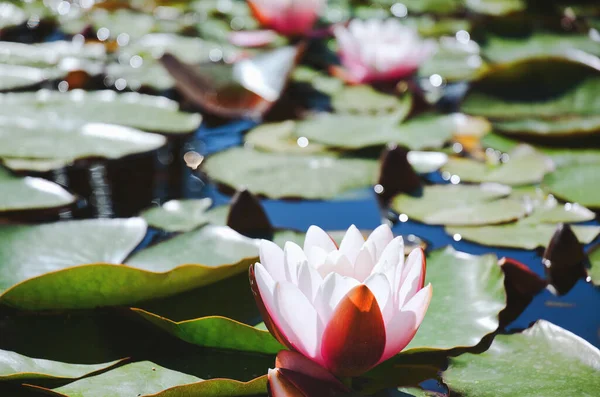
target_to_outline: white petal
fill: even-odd
[[[394,314],[394,302],[390,284],[388,278],[383,274],[378,273],[370,276],[365,280],[364,284],[368,287],[375,297],[381,311],[385,325],[390,321]]]
[[[301,353],[310,358],[316,358],[320,356],[320,341],[322,336],[323,328],[319,323],[319,316],[313,306],[296,285],[285,281],[276,284],[275,291],[275,303],[279,316],[282,320],[289,328],[289,332],[285,334],[289,342]]]
[[[285,243],[284,250],[284,256],[285,272],[286,280],[295,284],[297,284],[298,280],[298,268],[300,264],[307,261],[306,255],[305,255],[303,250],[296,244],[289,241]]]
[[[318,313],[323,324],[326,326],[331,318],[335,309],[344,296],[353,288],[361,284],[353,278],[343,277],[335,273],[330,273],[324,280],[319,289],[315,298],[314,305]]]
[[[372,242],[375,247],[376,259],[379,258],[386,247],[394,238],[392,231],[388,225],[381,225],[371,232],[366,242]]]
[[[354,265],[354,276],[358,281],[362,282],[370,275],[375,263],[374,261],[375,249],[376,251],[375,244],[371,241],[367,241],[363,246],[359,252]]]
[[[416,294],[420,288],[420,280],[423,268],[422,265],[423,257],[423,253],[421,249],[414,249],[409,255],[407,259],[406,267],[402,273],[402,278],[400,282],[399,290],[397,291],[396,302],[397,307],[400,308]]]
[[[345,255],[351,263],[354,263],[360,250],[365,242],[364,238],[358,229],[355,225],[351,225],[346,232],[344,236],[340,245],[339,251]]]
[[[425,315],[432,296],[432,290],[431,285],[427,285],[418,292],[405,306],[401,311],[397,312],[392,319],[386,326],[386,346],[380,362],[384,361],[398,353],[408,345],[413,338]]]
[[[310,226],[306,234],[303,248],[306,253],[310,253],[313,247],[318,247],[322,249],[327,253],[328,253],[336,249],[336,245],[331,238],[327,233],[317,226],[312,225],[314,226]]]
[[[398,236],[391,241],[385,248],[378,261],[372,270],[372,274],[379,273],[386,274],[392,287],[392,291],[396,293],[399,285],[395,283],[396,274],[401,273],[404,262],[404,244],[402,236]]]
[[[334,251],[329,253],[326,260],[326,267],[332,266],[332,271],[342,276],[347,277],[354,277],[354,268],[353,263],[351,263],[345,255],[339,251]],[[326,276],[326,274],[322,276]]]
[[[333,263],[327,263],[328,252],[319,247],[312,247],[307,253],[308,257],[308,261],[309,265],[318,270],[322,277],[333,271]]]
[[[261,240],[259,247],[260,262],[266,269],[275,281],[281,281],[285,280],[284,263],[284,257],[283,250],[276,244],[267,240]]]
[[[323,280],[319,273],[311,266],[307,262],[303,262],[299,267],[298,278],[298,286],[307,298],[312,302],[314,302],[317,292]]]

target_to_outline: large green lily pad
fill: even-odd
[[[223,317],[213,316],[178,322],[138,309],[132,309],[147,320],[169,333],[189,343],[205,347],[262,353],[267,354],[275,354],[284,348],[269,332]],[[226,339],[222,335],[227,335]]]
[[[149,152],[158,149],[166,144],[166,138],[160,135],[149,133],[135,129],[116,125],[96,123],[83,124],[54,121],[21,117],[5,120],[0,127],[0,157],[7,158],[19,158],[31,160],[59,160],[64,163],[68,163],[78,159],[99,157],[111,159],[121,158],[133,154]]]
[[[381,114],[387,112],[394,112],[400,121],[407,117],[412,107],[412,95],[408,93],[400,97],[380,92],[367,85],[359,85],[355,86],[346,86],[339,91],[332,95],[331,102],[332,107],[338,112],[363,113],[376,113]]]
[[[42,67],[57,66],[63,59],[72,58],[99,61],[106,59],[106,51],[104,45],[100,43],[90,43],[84,44],[73,41],[56,41],[32,44],[28,44],[5,41],[0,41],[0,63],[4,64],[25,65],[35,67]]]
[[[67,206],[71,204],[75,201],[75,197],[68,192],[59,185],[41,178],[33,177],[19,177],[12,174],[0,166],[0,190],[3,192],[0,195],[0,213],[10,211],[41,209],[58,208]]]
[[[142,361],[129,364],[96,376],[86,378],[58,388],[53,390],[54,395],[72,397],[119,397],[144,396],[163,397],[190,396],[194,395],[207,397],[248,396],[266,393],[266,375],[246,383],[227,379],[221,379],[203,380],[195,376],[167,369],[149,361]]]
[[[137,93],[117,93],[109,90],[89,92],[78,90],[63,93],[58,91],[41,90],[37,92],[8,93],[0,95],[0,118],[11,117],[25,118],[34,121],[65,125],[79,125],[94,122],[115,124],[165,133],[188,133],[193,131],[201,124],[201,115],[180,112],[177,102],[161,97],[150,96]]]
[[[326,146],[309,140],[296,137],[294,132],[297,124],[295,120],[285,120],[287,121],[262,124],[251,130],[244,137],[245,143],[256,149],[269,152],[295,154],[310,154],[323,152],[327,150]]]
[[[433,288],[433,296],[427,313],[415,337],[404,351],[404,353],[432,350],[447,350],[459,347],[470,347],[478,344],[483,337],[495,331],[498,326],[498,315],[506,304],[506,293],[504,287],[504,277],[496,256],[492,254],[476,256],[456,251],[450,247],[432,252],[427,259],[427,271],[425,283],[431,283]]]
[[[527,5],[525,0],[465,0],[465,4],[468,9],[474,12],[487,15],[496,16],[503,16],[524,11]]]
[[[158,91],[162,91],[171,89],[175,87],[175,81],[162,65],[155,60],[151,59],[140,59],[136,58],[128,64],[112,63],[106,66],[106,75],[115,80],[121,79],[125,80],[127,87],[133,90],[138,90],[142,87],[148,87]]]
[[[233,148],[208,157],[203,164],[204,171],[214,180],[237,189],[246,188],[256,194],[264,195],[273,198],[288,198],[327,199],[332,198],[349,190],[370,186],[375,182],[377,171],[377,161],[339,157],[331,155],[290,156],[283,154],[265,153],[246,148]]]
[[[141,218],[131,218],[127,219],[99,219],[75,221],[68,221],[37,225],[0,225],[0,286],[0,292],[9,288],[32,277],[82,264],[96,262],[121,263],[140,242],[146,233],[146,224]]]
[[[529,223],[524,221],[520,221],[512,224],[492,226],[474,227],[446,227],[446,232],[451,235],[459,235],[464,239],[484,245],[496,247],[505,247],[527,249],[533,249],[547,246],[556,230],[556,225],[552,224],[536,223]],[[577,226],[570,226],[581,243],[587,244],[594,240],[600,232],[600,227],[596,226]]]
[[[586,117],[572,117],[549,120],[530,118],[516,120],[498,121],[493,124],[496,131],[506,134],[523,135],[539,135],[547,137],[565,137],[594,134],[600,131],[600,117],[596,116],[590,116]]]
[[[586,341],[566,330],[544,320],[539,320],[534,326],[519,334],[497,336],[488,350],[480,354],[467,354],[451,359],[450,366],[443,374],[443,379],[450,389],[464,396],[492,397],[515,396],[531,397],[535,396],[556,397],[568,395],[586,396],[590,397],[595,396],[600,388],[600,351]]]
[[[346,149],[357,149],[372,146],[381,146],[391,142],[400,144],[414,150],[439,148],[451,139],[457,125],[457,121],[453,115],[442,116],[438,115],[425,115],[397,124],[393,117],[385,116],[345,115],[324,113],[298,123],[295,134],[299,137],[305,137],[309,140],[335,147]]]
[[[186,232],[199,227],[209,222],[205,213],[212,204],[212,201],[209,197],[204,199],[171,200],[165,203],[160,207],[156,207],[145,210],[139,215],[147,221],[148,225],[154,227],[171,232]]]
[[[52,69],[43,69],[19,65],[0,64],[0,91],[5,91],[28,88],[49,80],[57,79],[66,76],[66,72]]]
[[[598,44],[588,35],[570,34],[536,33],[525,38],[517,38],[493,36],[487,38],[486,44],[483,48],[484,55],[494,63],[507,63],[534,57],[541,57],[568,56],[569,53],[581,51],[596,55],[600,55],[600,50]]]
[[[600,285],[600,246],[596,245],[588,254],[589,260],[592,267],[588,270],[588,274],[592,281],[596,286]]]
[[[589,164],[580,164],[562,167],[559,168],[554,172],[546,176],[543,181],[543,185],[554,195],[562,199],[578,203],[587,207],[598,209],[600,208],[600,163],[591,163]]]
[[[479,224],[498,223],[510,221],[525,215],[525,209],[522,203],[511,199],[497,200],[509,195],[511,191],[510,187],[496,184],[483,184],[481,185],[433,185],[424,187],[421,196],[417,197],[404,194],[399,195],[394,198],[391,204],[392,209],[399,213],[406,214],[410,218],[422,222],[436,224],[449,222],[453,224]]]
[[[438,51],[430,58],[423,63],[419,70],[419,76],[426,77],[436,74],[441,76],[444,80],[449,82],[458,81],[467,81],[475,79],[484,66],[484,62],[481,58],[479,45],[473,40],[463,43],[454,38],[448,37],[442,37],[439,42]]]
[[[28,357],[15,352],[0,349],[0,381],[13,380],[54,379],[75,379],[99,371],[112,367],[120,361],[93,365],[87,364],[73,364],[49,360]]]
[[[546,157],[529,146],[523,146],[513,149],[509,154],[509,160],[502,164],[488,164],[474,160],[465,158],[450,158],[446,165],[441,170],[447,172],[453,175],[458,175],[463,182],[494,182],[509,185],[523,185],[539,183],[547,172],[552,171],[554,167],[551,161]]]

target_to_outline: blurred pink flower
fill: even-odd
[[[356,19],[351,21],[347,27],[341,25],[334,27],[334,34],[337,40],[339,50],[338,52],[343,68],[338,73],[347,81],[351,83],[368,83],[376,81],[397,80],[408,76],[417,70],[422,63],[434,53],[437,44],[432,40],[423,40],[413,28],[404,25],[396,19],[381,20],[375,19],[364,21]]]
[[[292,242],[287,242],[283,250],[270,241],[262,240],[260,248],[260,261],[250,268],[250,281],[259,308],[269,330],[285,346],[300,353],[338,376],[357,376],[400,352],[411,341],[423,319],[431,299],[432,289],[430,285],[424,287],[425,269],[425,257],[422,249],[415,249],[404,262],[404,245],[401,237],[394,237],[389,227],[384,225],[374,230],[366,241],[355,226],[349,227],[338,249],[328,234],[316,226],[311,226],[307,232],[303,249]]]
[[[262,26],[273,30],[280,34],[288,36],[302,35],[308,33],[313,27],[319,16],[320,11],[326,3],[326,0],[247,0],[253,14]]]

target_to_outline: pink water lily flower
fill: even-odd
[[[365,21],[356,19],[350,22],[347,27],[340,25],[333,28],[339,49],[338,54],[343,67],[339,74],[350,83],[367,83],[378,81],[397,80],[408,76],[416,71],[422,63],[434,53],[437,44],[432,40],[423,40],[415,29],[402,24],[398,19],[381,20],[377,18]]]
[[[312,225],[306,235],[303,248],[292,242],[287,242],[283,250],[270,241],[262,240],[260,247],[260,262],[250,267],[250,281],[259,308],[269,330],[279,341],[290,349],[296,351],[339,376],[357,376],[395,355],[405,348],[414,336],[423,319],[431,298],[432,290],[431,285],[424,287],[425,269],[425,258],[422,248],[412,250],[405,263],[402,237],[394,237],[389,227],[383,224],[373,231],[366,241],[355,226],[349,227],[338,248],[327,232]]]
[[[277,33],[288,36],[302,35],[310,31],[313,27],[319,16],[320,11],[326,3],[326,0],[247,0],[249,6],[252,12],[255,17],[263,27],[275,30]]]

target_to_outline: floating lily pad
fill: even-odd
[[[87,364],[74,364],[28,357],[15,352],[0,349],[0,381],[13,380],[54,379],[75,379],[99,371],[112,367],[120,361],[116,361],[107,363],[91,365]]]
[[[104,45],[100,43],[90,43],[86,44],[73,41],[56,41],[32,44],[28,44],[4,41],[0,41],[0,63],[4,64],[25,65],[35,67],[43,67],[56,66],[62,61],[68,58],[102,61],[106,58],[106,51]]]
[[[578,164],[559,168],[554,172],[546,176],[543,181],[543,185],[554,195],[565,200],[578,203],[584,206],[596,209],[600,209],[600,163],[591,163],[587,164]]]
[[[459,235],[463,239],[487,246],[498,247],[505,247],[527,249],[531,250],[540,247],[545,247],[550,241],[556,229],[556,224],[530,223],[521,221],[511,224],[494,226],[472,227],[447,227],[446,232],[451,235]],[[596,226],[570,226],[581,243],[587,244],[594,240],[600,232],[600,227]]]
[[[149,226],[172,232],[187,232],[208,223],[208,219],[205,213],[212,204],[212,200],[208,198],[203,199],[172,200],[165,203],[160,207],[152,208],[144,211],[139,215],[146,220]]]
[[[415,27],[421,36],[429,37],[454,36],[456,32],[461,30],[470,31],[472,27],[471,21],[463,19],[446,17],[444,18],[435,18],[431,15],[422,15],[417,17],[413,16],[409,16],[403,19],[405,25]]]
[[[39,118],[33,120],[23,117],[17,118],[6,116],[0,116],[1,123],[0,130],[0,157],[7,158],[17,158],[51,160],[60,160],[63,164],[78,159],[99,157],[112,159],[121,158],[132,154],[149,152],[158,149],[166,144],[166,138],[160,135],[144,132],[136,129],[115,125],[95,123],[86,124],[53,122]]]
[[[497,335],[491,346],[486,352],[479,354],[467,354],[451,359],[450,366],[443,374],[444,381],[452,390],[466,397],[473,396],[491,397],[516,396],[535,396],[556,397],[573,394],[574,390],[578,396],[594,396],[600,388],[600,351],[586,341],[566,330],[544,320],[539,320],[534,326],[520,334],[504,335]]]
[[[423,13],[446,14],[450,14],[458,12],[462,6],[462,0],[404,0],[403,3],[407,8],[409,12],[414,13]]]
[[[425,186],[421,197],[414,197],[406,194],[402,194],[394,198],[391,205],[392,209],[399,213],[406,214],[410,218],[422,222],[434,224],[440,224],[483,225],[493,223],[502,223],[517,219],[527,214],[527,208],[523,203],[517,200],[509,199],[497,200],[510,194],[511,189],[507,186],[494,184],[483,184],[481,185],[439,185]]]
[[[363,113],[372,113],[395,112],[399,122],[408,116],[412,106],[412,96],[409,94],[405,94],[400,97],[380,92],[367,85],[358,85],[356,86],[347,86],[332,95],[331,102],[332,107],[338,112]]]
[[[419,76],[428,77],[435,74],[439,75],[448,82],[459,81],[468,81],[476,78],[484,65],[480,55],[480,50],[479,46],[475,41],[471,40],[465,43],[461,42],[454,38],[448,37],[442,37],[440,40],[438,50],[434,55],[423,63],[419,70]]]
[[[465,4],[468,9],[476,13],[494,16],[503,16],[524,11],[526,9],[527,5],[525,0],[465,0]]]
[[[535,119],[529,118],[518,120],[499,121],[494,123],[494,127],[496,131],[506,134],[527,135],[539,135],[547,137],[569,137],[573,136],[594,134],[600,131],[600,116],[590,116],[588,117],[578,117],[562,118],[553,120]]]
[[[129,364],[96,376],[86,378],[52,390],[57,396],[78,397],[127,397],[136,396],[173,397],[187,395],[194,395],[210,397],[243,396],[265,394],[267,381],[266,376],[245,383],[227,379],[221,379],[203,380],[195,376],[167,369],[149,361],[142,361]]]
[[[138,309],[133,309],[142,317],[171,334],[189,343],[205,347],[262,353],[267,354],[274,354],[285,348],[268,332],[224,317],[214,316],[179,322],[175,322],[163,317]],[[222,337],[227,334],[227,338]]]
[[[442,170],[453,175],[458,175],[463,182],[491,182],[500,183],[508,185],[523,185],[539,183],[547,172],[552,171],[554,167],[552,162],[548,158],[529,146],[524,145],[516,148],[510,152],[508,161],[502,164],[493,165],[466,158],[450,158]]]
[[[61,26],[61,30],[71,34],[81,33],[87,25],[91,25],[95,29],[98,34],[98,38],[102,38],[102,40],[116,40],[119,35],[123,34],[127,35],[127,40],[138,38],[150,33],[155,28],[155,17],[150,14],[138,12],[123,8],[112,11],[96,8],[91,11],[78,18],[63,20]]]
[[[0,160],[5,167],[13,171],[18,172],[23,171],[46,172],[63,168],[71,164],[71,160],[67,159],[41,159],[19,158],[1,158]]]
[[[569,203],[561,204],[551,195],[544,197],[539,187],[534,194],[525,194],[525,199],[530,201],[533,206],[533,210],[531,214],[520,221],[524,224],[548,223],[552,224],[563,223],[572,223],[589,221],[595,219],[596,216],[594,212],[576,203]],[[515,191],[513,196],[516,196],[521,192]]]
[[[123,79],[128,87],[133,90],[138,90],[142,87],[149,87],[158,91],[168,90],[175,87],[175,82],[169,73],[165,70],[163,66],[153,59],[143,59],[140,66],[140,60],[136,59],[129,64],[111,63],[106,68],[106,76],[114,80]]]
[[[326,151],[326,146],[316,143],[310,141],[306,138],[302,139],[295,136],[296,122],[292,120],[287,120],[282,122],[266,123],[258,126],[247,133],[244,138],[246,144],[256,149],[263,150],[269,152],[295,154],[309,154],[318,153]]]
[[[25,23],[30,18],[27,12],[22,8],[17,5],[10,2],[3,1],[0,5],[0,16],[2,17],[0,20],[0,30],[5,28],[17,26]]]
[[[329,95],[333,95],[338,92],[342,91],[344,88],[344,82],[339,79],[320,72],[303,65],[299,65],[294,71],[292,75],[292,81],[311,84],[314,89],[321,92]]]
[[[416,150],[441,147],[446,142],[450,140],[457,124],[454,116],[425,115],[397,124],[393,117],[386,116],[344,115],[327,113],[318,115],[298,123],[296,133],[298,137],[304,136],[311,141],[318,142],[329,146],[347,149],[357,149],[372,146],[381,146],[391,142],[407,146],[408,148]]]
[[[132,248],[128,245],[126,251],[113,251],[117,235],[129,230],[113,230],[119,223],[110,224],[102,229],[102,235],[86,230],[95,227],[93,221],[86,225],[70,224],[62,229],[56,226],[58,232],[51,236],[62,242],[69,241],[69,246],[77,238],[85,242],[75,246],[90,247],[85,255],[73,256],[72,252],[64,259],[66,253],[57,248],[52,239],[40,240],[36,237],[53,231],[49,229],[26,231],[0,228],[0,233],[5,230],[8,237],[1,241],[12,246],[10,261],[5,261],[0,280],[5,288],[20,282],[0,296],[0,302],[27,310],[62,309],[76,309],[131,304],[154,298],[164,297],[215,282],[246,270],[248,265],[258,257],[257,241],[245,237],[226,227],[209,225],[197,230],[183,234],[138,252],[127,261],[127,265],[113,265],[123,261],[123,253],[128,253]],[[25,248],[16,251],[14,239],[19,239],[18,244],[31,244],[27,238],[36,238],[36,247],[45,261],[40,264],[37,256],[30,256],[32,251]],[[138,218],[131,218],[128,222],[145,230],[145,222]],[[120,244],[125,245],[130,238],[126,234]],[[99,242],[93,246],[90,242],[90,237]],[[97,264],[79,265],[93,262]],[[38,243],[47,241],[48,245]]]
[[[568,56],[569,52],[583,51],[595,55],[600,55],[599,45],[589,35],[569,34],[537,33],[525,38],[519,38],[492,36],[487,39],[486,44],[483,48],[484,55],[490,60],[495,63],[507,63],[530,58],[541,57]]]
[[[0,166],[0,188],[2,192],[0,195],[0,212],[41,209],[58,208],[67,206],[75,202],[75,197],[68,192],[59,185],[41,178],[33,177],[16,177]]]
[[[0,225],[0,291],[4,291],[16,284],[49,272],[53,272],[81,264],[98,262],[121,263],[143,238],[146,232],[146,223],[140,218],[128,219],[101,219],[59,222],[32,226],[24,225]]]
[[[456,251],[450,247],[432,252],[427,259],[427,271],[425,283],[431,283],[433,288],[433,296],[427,313],[415,337],[401,354],[429,350],[447,350],[459,347],[470,347],[478,344],[483,337],[495,331],[498,326],[498,315],[506,304],[506,294],[504,286],[504,276],[500,267],[497,263],[497,257],[492,254],[476,256]]]
[[[588,274],[590,277],[592,282],[596,285],[600,285],[600,246],[595,246],[588,254],[589,260],[592,267],[588,270]]]
[[[67,73],[59,70],[43,69],[20,65],[0,64],[0,91],[5,91],[32,87],[43,82],[64,77]]]
[[[165,98],[133,93],[124,93],[118,94],[113,91],[104,91],[86,92],[79,89],[64,93],[56,91],[41,90],[35,93],[26,92],[18,93],[8,93],[0,95],[0,117],[10,117],[29,118],[33,122],[67,125],[79,125],[93,122],[108,123],[167,133],[188,133],[193,131],[202,123],[200,114],[183,113],[179,111],[177,102]]]
[[[284,198],[301,197],[309,199],[325,199],[332,198],[351,189],[366,187],[373,184],[376,180],[377,162],[372,160],[368,160],[338,157],[331,155],[289,156],[284,154],[264,153],[246,148],[234,148],[208,157],[203,164],[203,169],[210,177],[219,182],[237,189],[244,187],[256,194],[260,194],[273,198]]]

